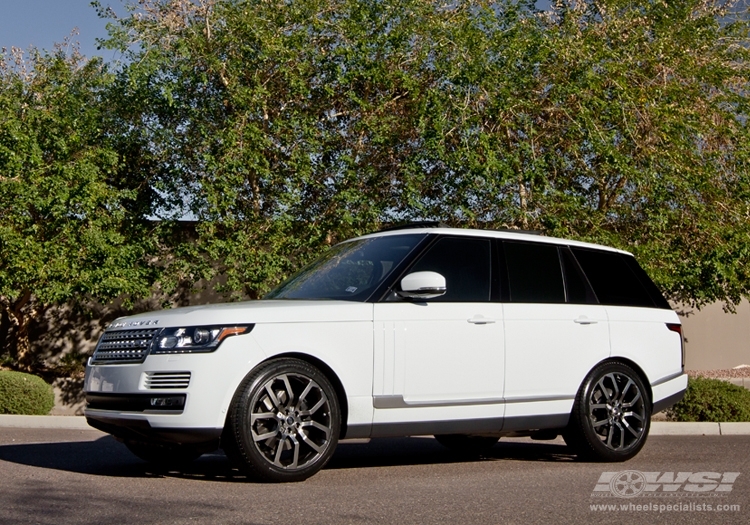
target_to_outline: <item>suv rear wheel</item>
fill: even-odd
[[[648,392],[639,375],[631,368],[623,363],[614,361],[599,365],[587,376],[576,397],[568,426],[563,434],[566,443],[577,452],[580,457],[599,461],[624,461],[636,455],[645,443],[650,426],[650,401]]]

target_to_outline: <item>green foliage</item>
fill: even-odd
[[[228,290],[238,295],[258,296],[326,244],[404,219],[433,219],[464,226],[531,228],[551,234],[608,244],[634,251],[670,298],[699,305],[720,299],[733,305],[750,292],[750,241],[748,159],[748,19],[732,20],[724,2],[697,0],[679,2],[614,0],[554,2],[550,11],[538,12],[533,2],[512,0],[452,2],[413,0],[294,0],[144,0],[131,5],[131,14],[114,20],[107,45],[129,51],[130,61],[120,72],[114,85],[120,99],[130,101],[125,134],[141,136],[157,169],[165,218],[186,214],[201,221],[196,241],[180,247],[181,272],[222,273]]]
[[[164,292],[214,276],[231,297],[258,297],[328,245],[386,224],[412,219],[434,219],[461,226],[526,228],[632,250],[670,298],[699,306],[720,299],[730,307],[750,295],[750,151],[748,18],[729,11],[731,4],[718,0],[562,0],[539,12],[533,0],[378,0],[137,0],[122,18],[99,6],[101,15],[112,18],[107,46],[123,51],[128,61],[110,65],[62,51],[3,54],[0,60],[0,322],[11,329],[0,360],[29,369],[27,326],[49,305],[146,296],[156,284]],[[179,220],[195,220],[194,233]]]
[[[52,386],[48,384],[42,379],[36,376],[24,373],[11,371],[0,371],[0,414],[47,415],[54,406],[54,396]]]
[[[11,341],[3,346],[15,367],[29,368],[28,324],[40,316],[46,305],[66,303],[82,304],[91,299],[106,301],[123,294],[146,295],[155,277],[153,265],[147,264],[146,258],[158,245],[144,217],[132,211],[143,198],[137,189],[145,181],[135,179],[114,144],[105,96],[113,77],[99,60],[86,60],[75,52],[68,54],[60,48],[51,54],[31,50],[26,56],[16,50],[0,55],[0,313],[11,325]]]
[[[668,419],[675,421],[683,421],[692,422],[696,421],[715,422],[750,422],[750,392],[746,389],[721,380],[696,377],[698,378],[689,378],[687,390],[683,399],[666,412]]]

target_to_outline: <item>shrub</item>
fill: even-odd
[[[47,415],[54,406],[54,395],[52,386],[39,377],[24,373],[11,371],[0,371],[0,414]]]
[[[667,411],[667,418],[672,421],[701,422],[731,422],[750,421],[750,390],[732,384],[721,380],[696,377],[688,379],[688,387],[683,399]]]

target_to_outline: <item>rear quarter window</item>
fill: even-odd
[[[658,289],[632,256],[614,252],[602,251],[578,248],[571,249],[586,275],[600,303],[608,305],[644,307],[670,308],[668,303],[661,294]]]

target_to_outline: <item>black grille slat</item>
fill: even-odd
[[[105,362],[114,364],[121,363],[142,363],[150,350],[154,339],[161,329],[156,328],[154,329],[146,329],[124,330],[105,332],[100,339],[93,356],[92,363],[100,363]]]

